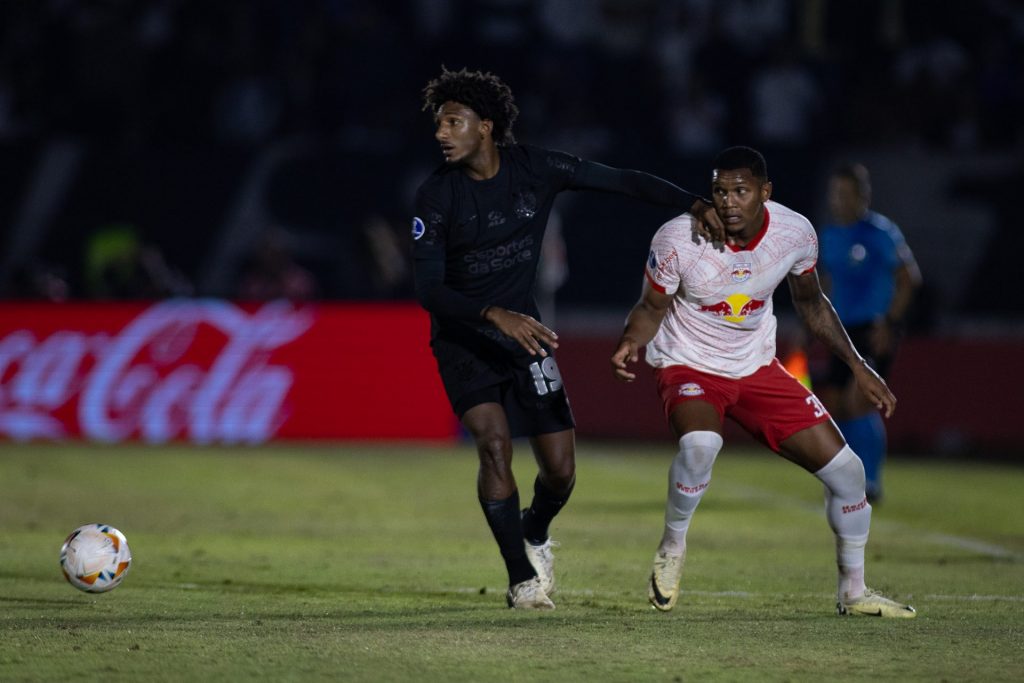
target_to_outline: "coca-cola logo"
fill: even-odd
[[[19,440],[66,437],[65,424],[52,413],[77,399],[76,416],[82,437],[112,443],[135,437],[158,443],[182,437],[198,443],[261,443],[271,438],[286,418],[285,401],[295,380],[289,367],[271,362],[271,353],[302,336],[313,323],[312,314],[282,301],[267,304],[250,313],[228,302],[215,300],[172,300],[151,306],[115,333],[62,330],[40,339],[30,330],[14,330],[0,340],[0,434]]]

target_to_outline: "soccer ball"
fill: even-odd
[[[131,562],[131,553],[125,536],[114,527],[104,524],[88,524],[75,529],[65,540],[60,552],[60,564],[65,578],[72,586],[86,592],[95,593],[110,591],[121,583],[129,570]]]

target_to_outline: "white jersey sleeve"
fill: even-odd
[[[693,218],[685,214],[663,225],[653,237],[645,273],[652,287],[663,293],[673,295],[674,301],[655,337],[647,347],[645,360],[654,367],[685,365],[701,371],[733,378],[746,377],[771,361],[775,355],[776,320],[773,314],[772,293],[788,274],[801,274],[813,269],[817,259],[817,240],[812,224],[801,215],[776,202],[767,202],[762,231],[744,248],[727,246],[719,250],[696,235]]]
[[[683,273],[694,263],[699,260],[701,254],[712,246],[697,234],[695,220],[688,214],[684,214],[662,225],[653,237],[646,267],[646,275],[652,287],[664,294],[675,294],[681,283]]]

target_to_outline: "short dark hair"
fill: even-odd
[[[493,123],[493,137],[497,145],[505,147],[516,143],[511,128],[519,113],[511,89],[497,76],[490,72],[470,71],[465,68],[458,71],[452,71],[443,66],[441,76],[430,81],[423,90],[423,110],[435,113],[445,102],[452,101],[469,107],[482,119],[490,119]]]
[[[721,170],[749,169],[753,176],[765,182],[768,178],[766,161],[761,153],[752,148],[744,146],[736,146],[725,149],[715,157],[713,168]]]
[[[860,197],[865,198],[870,197],[871,189],[870,173],[865,165],[858,163],[843,163],[834,168],[832,172],[832,177],[850,180],[856,188]]]

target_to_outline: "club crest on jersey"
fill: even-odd
[[[420,239],[425,233],[425,225],[422,219],[418,217],[414,217],[412,223],[412,236],[414,240]]]
[[[691,397],[704,395],[704,389],[697,383],[690,382],[679,386],[678,395]]]
[[[744,282],[752,276],[751,263],[747,262],[733,263],[731,274],[732,281],[738,283]]]
[[[522,189],[513,193],[513,212],[518,218],[525,219],[532,218],[536,212],[537,201],[535,193],[529,189]]]

